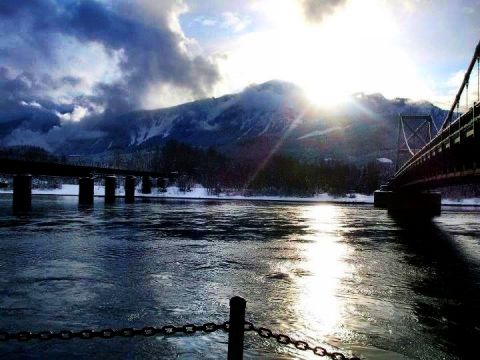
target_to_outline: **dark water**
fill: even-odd
[[[446,211],[434,223],[402,224],[389,217],[385,211],[366,206],[276,204],[240,202],[141,202],[105,207],[100,198],[92,211],[79,211],[75,198],[36,197],[31,215],[13,216],[10,196],[0,196],[0,328],[10,331],[26,330],[141,327],[151,325],[222,322],[228,318],[228,301],[233,294],[247,298],[247,317],[254,322],[311,342],[373,359],[440,359],[475,358],[480,335],[480,229],[478,211]],[[227,337],[222,331],[207,335],[101,340],[81,340],[0,344],[0,358],[147,358],[213,359],[225,358]],[[247,334],[245,358],[313,359],[318,357]]]

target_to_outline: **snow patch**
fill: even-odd
[[[377,161],[381,163],[390,164],[394,163],[393,162],[391,159],[385,158],[381,157],[383,158],[377,158]]]
[[[207,189],[197,183],[190,191],[182,191],[176,186],[171,186],[167,187],[164,193],[155,188],[151,194],[142,194],[140,184],[136,189],[136,196],[149,198],[192,199],[233,200],[271,201],[292,202],[322,202],[345,203],[373,204],[373,195],[367,195],[354,193],[343,196],[336,196],[325,193],[317,194],[311,197],[281,196],[245,196],[237,194],[227,193],[222,193],[218,195],[209,194]],[[72,184],[64,184],[60,189],[33,189],[31,194],[38,195],[78,196],[79,189],[78,185]],[[442,205],[453,206],[480,206],[480,198],[454,199],[446,199],[442,199]],[[94,187],[94,195],[102,198],[105,194],[104,185],[99,185]],[[116,189],[116,195],[120,197],[125,196],[124,188],[121,186]],[[0,193],[12,194],[12,190],[0,189]]]
[[[334,127],[331,127],[324,130],[319,130],[313,131],[296,139],[299,140],[300,140],[312,137],[325,135],[329,133],[337,131],[344,130],[350,127],[351,126],[345,126],[343,127],[338,126]]]
[[[237,194],[232,194],[222,193],[218,195],[209,194],[207,189],[197,183],[190,191],[182,191],[176,186],[171,186],[167,187],[165,193],[154,189],[151,194],[142,194],[140,184],[136,189],[136,197],[159,198],[200,199],[223,200],[239,200],[272,201],[295,202],[326,202],[349,203],[373,203],[373,196],[360,194],[350,194],[347,196],[336,197],[326,193],[318,194],[312,197],[278,196],[245,196]],[[31,194],[38,195],[50,195],[73,196],[78,196],[79,189],[78,185],[65,184],[59,189],[33,189]],[[94,196],[105,196],[105,191],[103,185],[94,186]],[[116,195],[121,197],[125,194],[123,186],[116,189]],[[12,193],[12,191],[1,189],[0,193]]]
[[[465,199],[442,199],[442,205],[447,205],[466,206],[480,206],[480,198],[467,198]]]

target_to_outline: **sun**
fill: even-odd
[[[402,44],[402,33],[399,29],[396,15],[388,4],[381,0],[350,0],[320,23],[311,23],[305,20],[295,1],[268,1],[273,19],[265,27],[257,29],[236,39],[231,50],[219,61],[224,87],[240,89],[252,83],[260,83],[275,79],[291,82],[301,87],[312,105],[320,107],[334,107],[350,99],[350,95],[356,93],[382,93],[385,97],[429,98],[430,93],[428,82],[419,75],[410,55],[405,50]]]
[[[320,83],[304,84],[300,84],[303,90],[308,101],[315,107],[322,108],[326,108],[337,107],[347,102],[349,98],[349,93],[344,89],[340,86],[335,86],[335,84],[330,84],[319,82]]]

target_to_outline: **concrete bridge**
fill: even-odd
[[[432,120],[427,116],[401,116],[399,123],[398,155],[402,150],[402,141],[412,156],[399,168],[389,182],[374,194],[375,207],[388,208],[391,212],[403,214],[439,215],[441,207],[441,194],[430,191],[436,188],[454,185],[480,183],[480,41],[477,46],[460,88],[442,126],[433,138],[428,138],[422,148],[415,151],[408,145],[410,139],[421,138],[419,132],[427,127],[431,131]],[[476,99],[469,105],[468,89],[473,85],[476,92]],[[467,111],[460,113],[459,108],[461,99],[464,99]],[[417,121],[417,127],[410,127],[407,122],[413,120]],[[413,132],[407,137],[405,133],[405,125]]]
[[[100,177],[104,177],[105,193],[105,203],[114,203],[117,196],[116,191],[117,177],[124,177],[125,200],[128,204],[134,202],[137,177],[141,178],[142,185],[140,190],[144,194],[152,193],[153,179],[157,179],[156,186],[164,188],[168,179],[175,178],[176,174],[167,174],[155,172],[98,167],[45,162],[41,162],[6,159],[0,159],[0,174],[6,174],[13,175],[13,208],[19,210],[27,210],[31,207],[32,195],[32,176],[74,177],[78,178],[79,188],[79,204],[84,205],[92,205],[94,198],[94,179]]]

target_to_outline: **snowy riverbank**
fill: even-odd
[[[348,196],[335,196],[325,193],[318,194],[314,196],[310,197],[280,196],[245,196],[234,194],[222,193],[218,195],[213,195],[208,193],[207,189],[197,184],[191,191],[183,192],[178,187],[174,186],[167,187],[166,192],[158,192],[157,189],[153,189],[151,194],[142,194],[139,187],[136,190],[136,196],[140,197],[149,198],[182,199],[230,200],[272,201],[291,202],[320,202],[343,203],[373,204],[373,195],[355,194],[351,194]],[[38,195],[51,195],[74,196],[78,196],[78,185],[69,184],[65,184],[59,189],[33,189],[31,194]],[[442,199],[442,205],[453,206],[480,206],[480,198],[471,198],[467,199]],[[104,196],[104,186],[94,186],[94,192],[95,196]],[[124,196],[124,187],[119,187],[116,191],[117,196],[121,197]],[[0,189],[0,193],[12,193],[11,190]]]
[[[325,193],[310,197],[276,196],[245,196],[234,194],[235,195],[223,193],[218,195],[213,195],[208,193],[207,189],[199,185],[197,185],[187,192],[181,191],[177,186],[171,186],[166,188],[166,192],[160,192],[153,188],[151,194],[142,194],[139,186],[136,190],[136,196],[140,197],[149,198],[182,199],[195,199],[218,200],[241,200],[299,202],[328,202],[351,203],[361,203],[366,204],[373,203],[373,196],[369,196],[361,194],[355,194],[350,196],[336,197]],[[78,185],[65,184],[59,189],[33,189],[31,194],[38,195],[51,195],[78,196]],[[104,196],[104,186],[94,186],[94,192],[95,196]],[[124,187],[118,187],[115,194],[120,197],[124,196]],[[12,191],[1,189],[0,193],[12,193]]]

